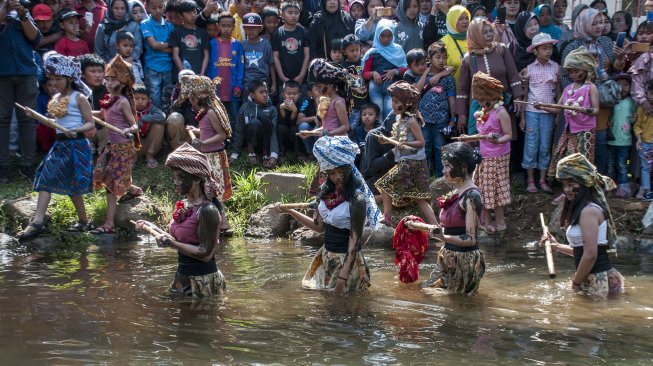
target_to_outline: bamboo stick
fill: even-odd
[[[315,209],[316,207],[316,202],[312,202],[308,203],[294,203],[280,204],[279,207],[281,209]]]
[[[65,133],[73,133],[77,134],[77,132],[68,129],[62,126],[55,122],[55,120],[49,118],[35,111],[30,108],[23,106],[18,103],[15,103],[16,106],[20,108],[25,112],[30,111],[33,118],[45,125],[51,127],[58,129]]]
[[[391,144],[392,145],[399,147],[401,144],[401,149],[407,150],[409,153],[413,154],[417,153],[418,149],[409,146],[403,145],[398,141],[382,134],[380,133],[373,133],[372,135],[385,141]]]
[[[550,278],[556,278],[555,267],[551,247],[551,242],[547,239],[545,242],[545,252],[547,263]],[[543,213],[540,213],[540,219],[543,232],[543,235],[547,235],[548,231],[547,226],[545,222]]]
[[[438,233],[441,232],[441,227],[437,225],[433,225],[425,223],[413,221],[405,221],[404,223],[409,229],[414,230],[418,230],[422,231]]]
[[[554,108],[571,110],[580,112],[585,113],[587,113],[589,108],[577,106],[567,105],[556,104],[548,103],[544,103],[538,102],[538,105],[548,108]],[[533,105],[537,104],[534,102],[529,102],[525,101],[515,100],[514,102],[516,103]]]
[[[481,134],[477,134],[475,135],[464,135],[452,137],[452,140],[455,140],[464,142],[468,142],[482,140],[491,139],[493,135],[487,134],[485,135]]]

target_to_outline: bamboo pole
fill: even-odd
[[[77,134],[77,132],[68,129],[56,123],[55,120],[49,118],[35,111],[30,108],[23,106],[18,103],[15,103],[16,106],[20,108],[25,112],[30,111],[33,118],[37,120],[46,126],[58,129],[65,133],[73,133]]]
[[[547,263],[550,278],[556,278],[555,267],[551,247],[551,242],[547,239],[545,242],[545,252]],[[548,234],[548,230],[547,226],[545,222],[543,213],[540,213],[540,219],[543,232],[543,236]]]

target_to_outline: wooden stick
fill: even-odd
[[[322,134],[323,129],[321,128],[315,128],[317,129],[303,131],[296,133],[297,136],[304,137],[317,136],[321,136]]]
[[[399,147],[401,144],[400,142],[396,140],[384,135],[380,133],[373,133],[372,135],[385,141],[391,144],[392,145]],[[402,149],[406,150],[410,153],[413,154],[417,153],[418,149],[409,146],[403,145],[402,145]]]
[[[555,267],[551,247],[551,242],[547,239],[545,242],[545,251],[548,269],[550,278],[556,278]],[[543,235],[547,235],[548,231],[547,226],[545,222],[543,213],[540,213],[540,219],[543,232]]]
[[[72,131],[56,123],[55,120],[49,118],[35,111],[30,108],[23,106],[18,103],[15,103],[16,106],[20,108],[25,112],[30,111],[32,115],[32,117],[40,122],[45,125],[51,127],[58,129],[65,133],[73,132],[73,133],[77,134],[77,132]]]
[[[316,202],[312,202],[308,203],[293,203],[281,204],[278,206],[282,209],[315,209],[316,207]]]
[[[464,142],[468,142],[482,140],[491,139],[493,135],[485,134],[487,135],[477,134],[475,135],[465,135],[452,137],[452,140],[455,140]]]
[[[564,109],[576,111],[584,113],[586,113],[589,108],[582,107],[578,106],[566,105],[547,103],[538,103],[541,107],[551,108]],[[516,100],[513,101],[516,103],[518,103],[531,105],[535,105],[535,102],[531,102]]]
[[[405,221],[404,223],[409,229],[414,230],[418,230],[422,231],[438,233],[441,231],[441,227],[437,225],[433,225],[425,223],[413,221]]]
[[[189,136],[191,139],[191,141],[195,140],[197,138],[192,129],[187,129],[187,132]]]
[[[142,230],[151,235],[155,237],[161,234],[160,232],[159,232],[147,223],[143,226]],[[137,224],[138,223],[133,220],[130,220],[130,224],[131,222],[135,227]]]
[[[128,132],[126,133],[122,130],[121,129],[106,122],[97,117],[93,117],[95,123],[96,123],[114,132],[124,135],[129,138],[129,139],[134,140],[134,136],[133,134]]]

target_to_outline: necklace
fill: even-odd
[[[104,109],[108,109],[116,103],[120,98],[120,96],[116,96],[112,97],[108,92],[100,101],[100,107]]]
[[[61,118],[66,115],[70,97],[68,96],[62,96],[60,94],[58,98],[53,98],[48,104],[48,112],[56,118]]]

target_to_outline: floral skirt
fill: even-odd
[[[95,191],[104,187],[110,192],[117,197],[124,195],[128,190],[132,183],[132,167],[137,156],[137,152],[132,142],[129,141],[115,144],[108,143],[98,158],[95,169],[93,172],[93,187]]]
[[[431,200],[429,184],[429,172],[428,165],[426,160],[415,160],[403,159],[375,183],[375,187],[380,191],[385,192],[391,196],[393,205],[399,207],[408,205],[412,200],[419,199]]]
[[[496,208],[505,206],[511,203],[510,180],[509,176],[510,154],[506,154],[497,157],[483,158],[483,160],[474,173],[473,181],[478,186],[482,198],[483,208],[491,210]]]
[[[226,284],[224,276],[219,269],[217,272],[199,276],[189,276],[176,272],[174,280],[170,287],[171,292],[193,297],[197,298],[201,298],[213,296],[219,296],[223,295],[226,289]]]
[[[302,287],[306,289],[325,290],[333,290],[345,260],[345,254],[329,252],[323,245],[318,251],[314,257],[309,268],[305,274],[302,283]],[[370,286],[370,280],[369,269],[361,251],[359,252],[354,262],[351,270],[348,276],[346,287],[346,292],[351,292],[365,290]]]
[[[223,150],[216,152],[206,153],[212,168],[216,180],[221,187],[220,193],[220,200],[223,202],[229,199],[233,196],[233,190],[232,183],[229,171],[229,166],[227,154],[225,150]]]
[[[37,169],[34,178],[34,191],[38,192],[42,191],[71,196],[77,196],[92,192],[92,179],[93,175],[92,154],[90,143],[87,139],[75,139],[77,140],[57,141],[55,142]]]
[[[595,134],[591,131],[583,131],[576,133],[571,133],[565,130],[560,137],[557,144],[554,147],[550,166],[546,175],[552,178],[556,176],[557,164],[560,160],[569,155],[576,153],[580,153],[586,157],[590,162],[594,163],[595,149]]]
[[[612,268],[606,271],[592,274],[589,274],[586,280],[581,283],[581,289],[591,295],[600,295],[605,296],[624,292],[624,278],[616,269]]]
[[[423,290],[428,293],[436,292],[457,293],[472,295],[476,293],[486,269],[484,255],[480,249],[466,252],[461,252],[447,249],[443,246],[439,251],[436,263],[436,267],[432,272],[429,279],[419,285]]]

